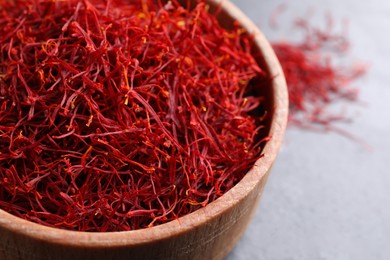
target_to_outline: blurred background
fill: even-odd
[[[261,0],[231,0],[239,7],[256,23],[271,42],[283,39],[293,41],[295,36],[293,25],[295,18],[305,17],[314,25],[326,25],[325,14],[332,14],[336,26],[347,18],[349,22],[348,38],[351,44],[349,55],[351,64],[357,60],[369,64],[367,76],[352,84],[360,87],[360,102],[356,104],[345,104],[345,111],[353,122],[339,126],[366,142],[371,148],[332,132],[324,133],[317,133],[290,126],[279,156],[264,192],[259,208],[247,231],[237,246],[226,259],[231,260],[251,259],[282,260],[327,260],[348,259],[359,260],[375,259],[386,260],[390,259],[390,111],[390,1],[380,0],[363,1],[343,0],[303,0],[297,1]],[[277,16],[278,29],[271,28],[269,21],[271,15],[282,3],[286,4],[286,10]]]

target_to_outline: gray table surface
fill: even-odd
[[[390,154],[390,1],[384,0],[359,1],[347,0],[302,0],[298,1],[262,0],[233,0],[251,19],[257,23],[270,40],[293,37],[291,33],[291,23],[294,17],[305,16],[310,9],[315,11],[310,19],[313,23],[324,24],[324,14],[329,11],[336,20],[349,19],[349,37],[352,44],[350,56],[367,62],[370,66],[368,75],[356,83],[361,89],[360,99],[367,105],[347,105],[347,111],[355,120],[343,128],[362,138],[372,146],[372,151],[335,133],[315,133],[289,127],[282,149],[265,190],[261,203],[253,220],[244,236],[226,260],[257,259],[276,260],[351,259],[355,260],[390,259],[390,172],[389,168]],[[279,17],[279,31],[270,28],[268,21],[271,12],[283,2],[287,3],[288,10]]]

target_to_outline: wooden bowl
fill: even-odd
[[[283,139],[287,119],[288,101],[286,85],[280,65],[270,45],[253,23],[236,7],[227,0],[209,0],[211,11],[221,4],[223,9],[219,16],[220,23],[225,27],[230,27],[233,21],[238,20],[247,31],[255,35],[255,51],[261,58],[257,60],[262,67],[272,78],[269,89],[264,90],[264,94],[268,101],[267,108],[272,114],[269,124],[269,134],[273,137],[264,147],[264,156],[247,174],[240,182],[223,196],[207,206],[177,220],[154,227],[134,231],[102,233],[92,233],[62,230],[44,226],[24,220],[0,210],[0,259],[4,260],[13,259],[27,259],[31,260],[54,259],[70,259],[74,260],[105,259],[221,259],[227,255],[243,233],[249,221],[253,214]]]

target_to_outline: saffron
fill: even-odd
[[[351,86],[351,82],[363,76],[366,72],[366,67],[360,64],[343,66],[337,66],[331,59],[347,54],[349,47],[349,42],[345,35],[332,32],[332,18],[328,17],[328,26],[324,30],[311,26],[307,20],[299,18],[296,22],[296,28],[303,30],[306,36],[300,42],[286,41],[273,41],[272,45],[283,69],[288,86],[289,100],[289,124],[307,129],[316,130],[334,130],[348,137],[355,138],[346,132],[336,127],[335,123],[342,121],[349,121],[349,118],[344,114],[337,114],[330,112],[331,106],[340,101],[357,101],[358,95],[358,89]],[[285,9],[284,5],[278,9],[274,16],[272,16],[271,25],[276,28],[275,16]]]
[[[0,208],[19,217],[48,226],[72,230],[98,232],[135,230],[168,222],[195,211],[221,196],[236,184],[262,155],[262,143],[269,139],[263,127],[266,113],[262,108],[265,99],[256,94],[254,81],[265,82],[267,77],[251,55],[252,38],[238,26],[228,32],[219,25],[215,15],[208,12],[206,3],[201,2],[191,9],[180,6],[175,0],[164,4],[159,1],[87,0],[54,1],[40,0],[1,1],[0,10]]]

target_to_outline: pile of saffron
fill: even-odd
[[[332,110],[332,106],[341,101],[347,101],[356,102],[358,97],[358,89],[350,84],[365,74],[366,70],[365,66],[361,64],[341,64],[337,65],[334,61],[347,54],[349,49],[349,42],[345,35],[345,32],[337,33],[333,32],[333,23],[331,17],[328,17],[327,25],[325,29],[320,29],[309,24],[308,20],[302,19],[297,19],[295,25],[298,30],[303,30],[305,35],[302,41],[294,42],[289,40],[272,42],[273,47],[280,62],[284,72],[288,87],[289,97],[289,124],[306,129],[324,131],[330,130],[338,132],[348,137],[353,138],[353,136],[339,128],[334,125],[339,122],[349,122],[350,118],[342,111],[337,113]],[[271,25],[275,25],[274,16]]]
[[[262,114],[263,98],[255,94],[253,80],[264,80],[266,76],[251,55],[252,39],[239,27],[229,31],[221,28],[214,15],[207,12],[207,5],[201,1],[194,9],[182,7],[174,1],[165,3],[151,0],[128,1],[122,0],[79,0],[59,1],[37,0],[1,1],[0,12],[0,208],[19,217],[48,226],[71,230],[104,232],[133,230],[162,224],[195,211],[221,196],[238,182],[261,156],[261,145],[267,138],[263,130]]]

